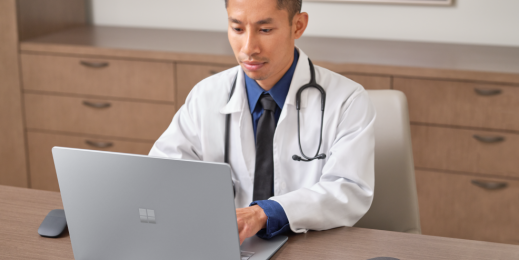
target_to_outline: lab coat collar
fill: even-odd
[[[248,108],[248,102],[245,84],[244,72],[239,65],[238,69],[231,73],[232,78],[228,87],[229,94],[235,78],[236,78],[236,86],[233,94],[231,98],[223,108],[218,111],[222,114],[228,114],[239,113],[240,115],[232,118],[238,119],[239,134],[240,132],[239,144],[242,149],[241,158],[245,164],[249,175],[252,181],[255,164],[255,142],[251,114]]]
[[[296,95],[298,90],[304,85],[309,84],[311,77],[310,72],[310,68],[308,60],[308,56],[299,48],[296,45],[296,48],[299,52],[299,59],[292,80],[285,104],[296,105]],[[301,108],[305,108],[307,103],[308,91],[303,91],[301,94]]]
[[[245,86],[245,80],[244,73],[241,66],[237,66],[236,74],[231,74],[232,76],[231,84],[228,88],[230,94],[235,77],[236,79],[236,85],[233,96],[231,98],[224,107],[221,108],[219,112],[222,114],[227,114],[241,112],[243,109],[245,104],[248,104],[248,100],[246,91]]]

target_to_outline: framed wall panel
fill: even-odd
[[[429,5],[452,5],[454,1],[455,0],[305,0],[303,1],[310,2],[346,2],[367,3],[376,3],[397,4],[408,4]]]

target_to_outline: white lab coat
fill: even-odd
[[[366,92],[362,86],[340,75],[315,65],[316,81],[327,91],[322,145],[321,152],[326,154],[326,159],[309,162],[297,162],[292,159],[292,154],[300,155],[297,137],[297,112],[295,106],[297,89],[310,81],[310,73],[307,55],[300,50],[300,55],[290,88],[275,131],[274,142],[274,195],[271,199],[277,201],[285,211],[292,231],[299,233],[311,230],[324,230],[341,226],[352,226],[367,212],[373,199],[374,181],[374,129],[375,111]],[[217,162],[224,162],[224,138],[226,114],[232,114],[230,126],[230,144],[229,161],[233,171],[232,177],[236,187],[235,204],[237,208],[247,207],[252,200],[255,163],[255,143],[251,113],[249,109],[243,70],[238,66],[202,80],[194,87],[187,98],[185,103],[175,115],[170,126],[157,141],[150,152],[150,156]],[[301,142],[305,153],[310,156],[314,155],[318,146],[321,115],[321,100],[318,90],[311,88],[303,92],[301,98]],[[238,75],[234,96],[228,100],[231,87],[236,75]]]

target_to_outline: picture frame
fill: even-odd
[[[454,0],[305,0],[303,1],[310,2],[343,2],[348,3],[346,2],[353,3],[372,3],[393,4],[400,4],[421,5],[441,5],[446,6],[454,4]]]

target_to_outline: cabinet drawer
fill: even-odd
[[[102,96],[175,102],[174,77],[174,70],[173,63],[159,62],[135,61],[99,58],[57,56],[32,54],[22,54],[21,59],[23,78],[23,87],[27,90],[45,91]]]
[[[210,76],[218,73],[232,67],[228,65],[208,65],[188,64],[184,64],[180,63],[176,65],[177,73],[177,105],[179,107],[185,103],[185,100],[193,87],[202,80]]]
[[[394,89],[401,90],[406,94],[409,105],[410,121],[415,122],[432,123],[439,124],[478,127],[496,129],[519,130],[519,87],[477,83],[469,83],[448,81],[417,79],[412,79],[394,78]]]
[[[101,135],[119,137],[142,139],[153,141],[157,139],[166,129],[170,123],[175,112],[175,105],[140,102],[105,100],[96,100],[85,98],[69,97],[26,93],[24,96],[25,101],[26,121],[26,128],[77,133]]]
[[[59,191],[57,179],[52,155],[51,151],[52,147],[57,146],[86,149],[90,149],[119,152],[138,154],[148,154],[154,142],[141,142],[117,140],[106,138],[93,137],[78,135],[67,135],[29,131],[27,133],[30,170],[31,187],[33,188],[46,190]]]
[[[488,131],[468,130],[430,126],[412,125],[411,128],[415,166],[427,168],[467,172],[515,177],[519,177],[519,160],[517,160],[519,153],[519,135],[513,134],[506,134]]]
[[[391,89],[391,77],[387,76],[380,76],[364,75],[345,73],[342,74],[342,75],[360,84],[366,89]]]
[[[427,171],[416,171],[416,176],[422,231],[424,235],[430,235],[477,240],[514,244],[519,244],[519,222],[517,218],[519,214],[519,181],[475,177],[466,175]]]

